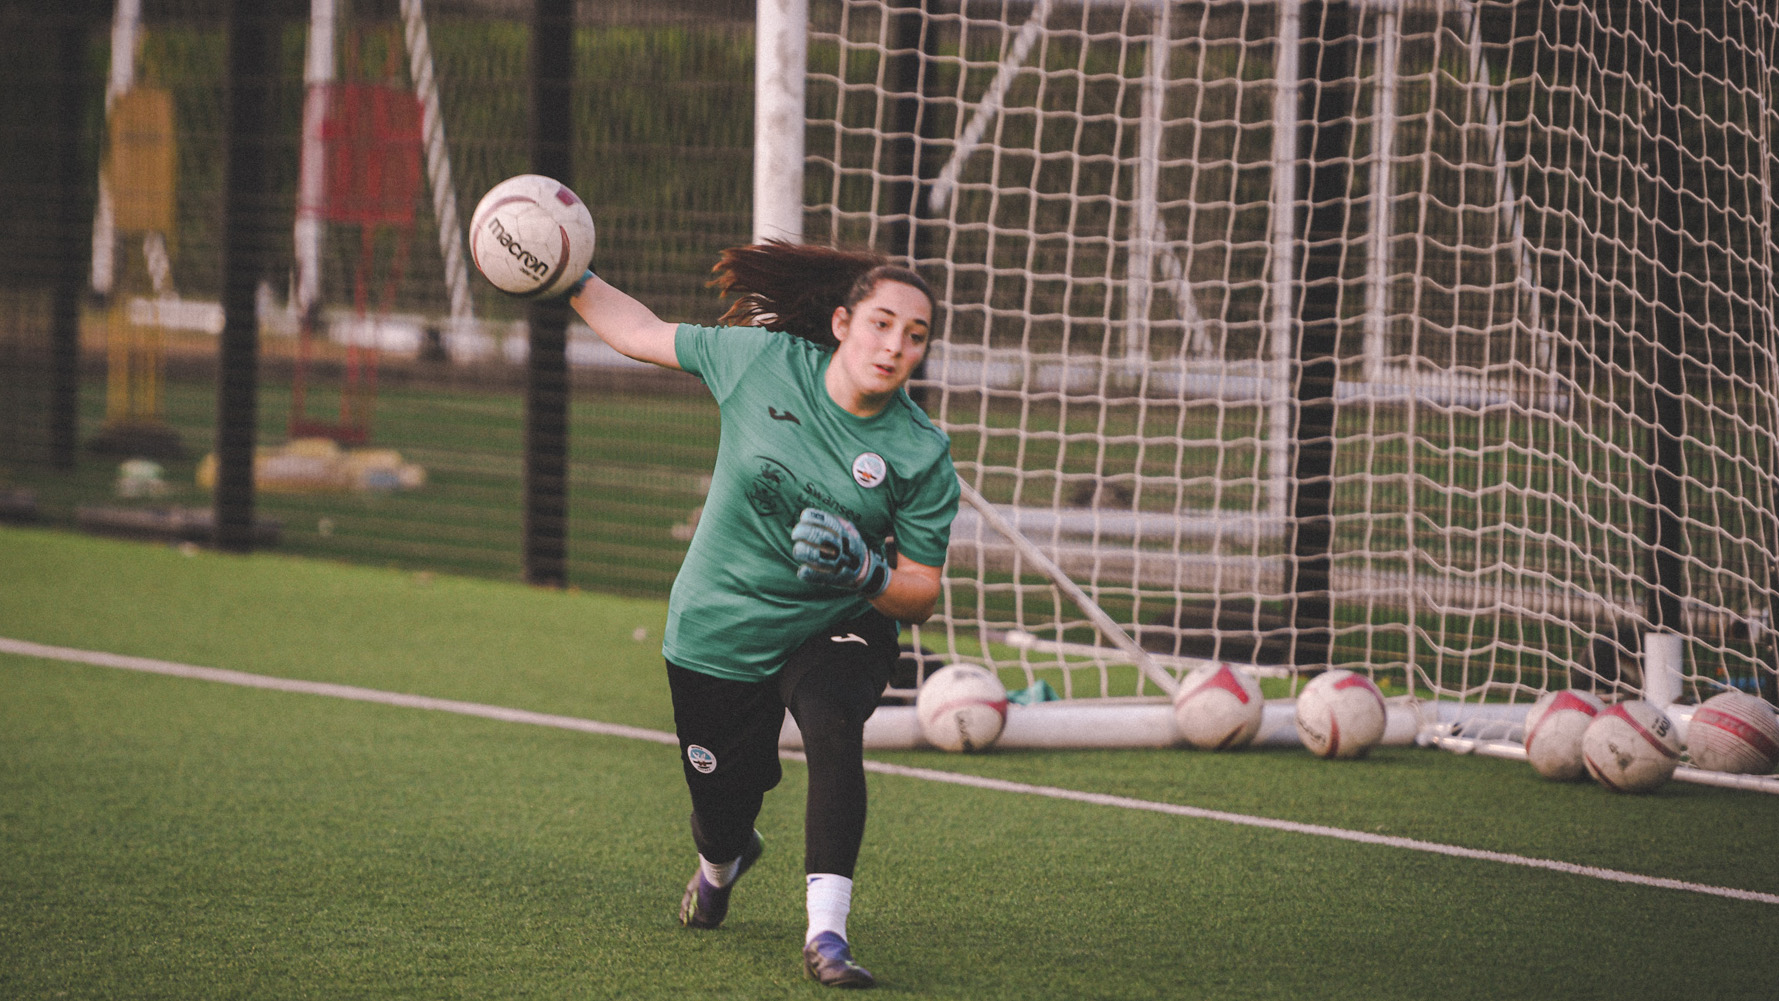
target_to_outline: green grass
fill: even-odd
[[[685,933],[671,918],[691,856],[679,770],[670,749],[653,743],[3,655],[0,662],[0,997],[750,998],[819,996],[799,975],[802,767],[791,764],[760,821],[770,849],[719,932]],[[1765,997],[1779,965],[1763,943],[1775,906],[1314,837],[873,774],[872,813],[850,932],[889,996],[948,998],[1372,998]],[[657,655],[661,604],[267,555],[243,557],[5,528],[0,544],[0,636],[663,728],[671,723]],[[1219,756],[1174,752],[1003,752],[965,758],[915,752],[871,755],[885,761],[1441,842],[1772,893],[1779,892],[1779,800],[1677,783],[1649,797],[1617,797],[1591,785],[1549,785],[1514,763],[1395,748],[1342,764],[1283,749]]]

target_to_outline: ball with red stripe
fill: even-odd
[[[1294,725],[1304,746],[1321,758],[1346,759],[1362,757],[1381,741],[1385,730],[1386,710],[1381,692],[1369,678],[1349,670],[1338,669],[1325,672],[1312,679],[1298,695]]]
[[[1195,669],[1183,680],[1174,700],[1174,716],[1181,738],[1191,747],[1202,750],[1229,750],[1243,747],[1250,743],[1260,728],[1265,703],[1259,684],[1252,676],[1227,664],[1216,664]]]
[[[1779,762],[1779,724],[1772,706],[1759,697],[1738,691],[1727,691],[1708,699],[1695,710],[1688,728],[1686,747],[1691,763],[1697,767],[1715,771],[1752,774],[1769,774]]]
[[[595,244],[594,224],[588,208],[567,186],[547,176],[527,174],[509,178],[492,187],[477,204],[469,229],[469,248],[476,267],[495,287],[513,296],[532,298],[550,297],[568,291],[590,268]]]
[[[920,687],[916,697],[916,713],[923,736],[934,746],[947,751],[971,752],[983,750],[993,745],[1004,729],[1008,704],[1006,689],[994,673],[981,666],[970,664],[953,664],[941,668],[929,676]]]
[[[1542,777],[1555,781],[1573,781],[1587,776],[1582,751],[1582,737],[1588,726],[1604,707],[1600,699],[1588,692],[1576,689],[1566,689],[1547,693],[1538,699],[1526,713],[1524,742],[1528,761]]]
[[[1674,726],[1666,714],[1648,701],[1632,700],[1613,705],[1600,712],[1588,726],[1582,740],[1583,759],[1588,773],[1608,789],[1621,792],[1649,792],[1659,787],[1671,778],[1679,762],[1681,748]]]

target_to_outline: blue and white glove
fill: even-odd
[[[874,598],[882,594],[889,584],[890,569],[883,557],[866,546],[855,526],[846,519],[819,509],[805,508],[791,533],[793,558],[800,563],[796,576],[803,581],[856,591],[868,598]]]

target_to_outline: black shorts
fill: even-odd
[[[777,749],[786,709],[800,698],[826,698],[843,705],[848,724],[861,728],[875,708],[899,658],[898,629],[893,621],[874,610],[817,632],[793,652],[777,674],[758,681],[740,681],[715,677],[666,662],[683,765],[695,812],[710,816],[734,806],[757,809],[757,798],[777,785],[783,775]]]

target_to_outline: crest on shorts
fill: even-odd
[[[868,489],[875,488],[883,482],[887,469],[884,461],[877,453],[867,452],[859,455],[853,462],[851,471],[854,479],[860,486]]]
[[[703,774],[709,774],[715,770],[717,764],[716,757],[711,751],[699,745],[694,744],[687,746],[686,755],[688,761],[694,769]]]

